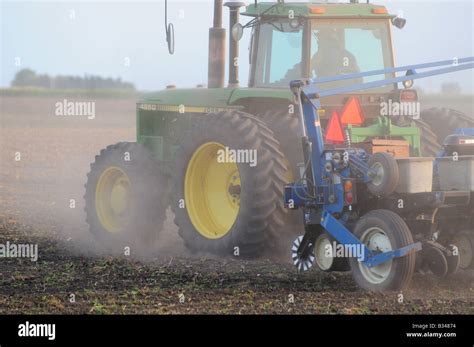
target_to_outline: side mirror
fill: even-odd
[[[238,23],[236,23],[232,26],[231,31],[231,35],[235,42],[240,41],[243,35],[243,28],[242,24]]]
[[[167,13],[168,15],[167,8],[167,0],[165,0],[165,12],[164,10],[165,18],[165,22],[166,40],[168,48],[168,50],[171,55],[174,54],[174,42],[175,44],[174,35],[174,27],[172,23],[168,24]]]
[[[172,23],[169,23],[166,32],[166,39],[169,53],[172,54],[174,53],[174,27]]]
[[[405,89],[407,89],[412,88],[414,84],[414,80],[405,80],[407,81],[403,81],[402,83]],[[416,74],[415,70],[414,70],[411,69],[406,72],[406,76],[408,76]]]
[[[399,29],[401,29],[405,26],[406,22],[406,19],[398,16],[393,18],[392,19],[392,24]]]

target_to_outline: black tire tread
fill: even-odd
[[[280,144],[281,150],[284,154],[290,164],[295,180],[299,177],[297,165],[299,162],[303,162],[303,155],[299,133],[299,120],[296,114],[290,114],[286,111],[278,110],[268,110],[258,115],[259,118],[266,123],[268,127],[273,131],[275,137]]]
[[[447,136],[453,133],[456,128],[470,128],[474,127],[474,118],[467,115],[460,111],[448,108],[434,107],[421,111],[421,118],[426,124],[430,126],[434,134],[437,136],[439,143],[442,143]]]
[[[230,245],[227,241],[210,242],[199,235],[197,231],[186,228],[181,221],[186,212],[178,208],[175,203],[170,205],[175,215],[175,223],[179,229],[178,233],[184,241],[186,247],[196,252],[201,251],[217,254],[231,254],[233,246],[239,246],[241,255],[251,257],[260,255],[266,247],[276,239],[284,226],[287,213],[284,207],[282,197],[285,183],[284,174],[286,168],[283,162],[283,154],[280,150],[278,141],[274,138],[271,130],[260,120],[249,114],[240,111],[229,110],[215,113],[211,113],[201,118],[195,118],[191,128],[186,137],[192,141],[200,138],[201,134],[211,127],[223,128],[230,123],[233,131],[238,133],[249,148],[258,149],[258,162],[255,173],[255,188],[252,201],[242,210],[242,200],[238,218],[245,218],[247,227],[242,232],[237,244]],[[185,139],[178,152],[177,157],[184,155],[187,150]],[[182,189],[178,186],[182,184],[178,179],[175,183],[174,193],[178,194]],[[185,163],[177,164],[176,170],[183,170]],[[175,195],[173,200],[176,202],[183,197]]]
[[[146,199],[146,209],[142,209],[139,218],[136,218],[133,230],[127,230],[126,232],[138,231],[136,241],[143,245],[151,241],[155,240],[166,218],[166,208],[168,204],[168,197],[160,191],[165,185],[166,180],[160,171],[158,163],[147,149],[140,144],[128,142],[121,142],[107,146],[101,150],[99,154],[95,156],[95,161],[91,163],[85,186],[85,193],[84,197],[85,203],[86,222],[88,223],[90,232],[102,241],[106,241],[113,236],[101,227],[96,215],[95,202],[95,192],[98,176],[105,167],[118,164],[114,160],[114,155],[122,154],[126,152],[131,152],[131,162],[129,167],[125,171],[130,176],[140,177],[137,181],[149,182],[147,184],[136,185],[137,195]],[[149,186],[151,180],[155,188]]]
[[[422,111],[419,119],[403,118],[399,119],[395,122],[397,126],[410,126],[414,122],[420,131],[420,135],[421,155],[423,156],[432,157],[436,156],[441,149],[438,136],[433,130],[430,124],[426,122],[424,118],[422,117],[423,111]]]
[[[300,176],[298,164],[304,162],[302,146],[299,131],[299,119],[296,113],[291,114],[284,108],[279,108],[277,109],[271,109],[257,114],[257,117],[266,123],[268,127],[272,130],[276,139],[280,143],[280,147],[290,167],[292,173],[295,180],[299,180]],[[294,230],[303,230],[303,218],[300,210],[289,210],[289,222]]]

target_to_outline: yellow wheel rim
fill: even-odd
[[[221,144],[216,142],[209,142],[200,146],[193,154],[186,170],[184,186],[184,193],[185,203],[190,220],[197,231],[206,238],[211,239],[217,239],[226,235],[232,227],[237,218],[240,207],[240,177],[238,167],[236,163],[222,162],[218,162],[218,150],[224,151],[225,147]]]
[[[126,173],[121,169],[117,167],[109,167],[101,174],[96,186],[95,203],[98,218],[102,226],[108,231],[112,233],[122,231],[126,223],[129,211],[131,192],[131,185],[130,180]]]

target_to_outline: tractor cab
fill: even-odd
[[[252,38],[250,52],[251,70],[249,80],[249,87],[287,88],[291,80],[302,78],[318,78],[388,68],[394,66],[393,51],[391,41],[391,28],[394,16],[389,15],[384,7],[367,4],[356,4],[260,3],[256,5],[249,5],[243,15],[255,17],[244,26],[252,26]],[[368,76],[359,81],[355,80],[335,81],[323,87],[330,88],[391,77],[387,76]],[[392,86],[383,86],[378,91],[388,91],[393,90]]]
[[[317,79],[320,90],[345,87],[356,84],[374,82],[395,77],[395,73],[389,70],[394,67],[394,53],[392,43],[392,27],[403,28],[405,19],[389,14],[384,6],[353,1],[345,3],[258,3],[247,6],[242,15],[253,17],[246,25],[232,24],[232,34],[243,32],[235,28],[251,28],[249,88],[273,90],[287,89],[291,81],[299,79]],[[396,84],[386,84],[370,90],[360,90],[350,93],[345,92],[321,98],[322,107],[319,111],[323,126],[336,124],[335,120],[356,103],[363,119],[368,121],[363,123],[346,123],[342,125],[357,125],[357,128],[349,129],[352,141],[358,143],[365,142],[372,148],[384,150],[389,146],[392,153],[420,155],[428,152],[421,148],[419,142],[420,132],[412,120],[419,116],[411,109],[392,112],[392,105],[416,107],[418,96],[415,90],[410,89],[413,83],[406,82],[400,90]],[[364,76],[353,79],[338,79],[333,77],[384,69],[388,69],[385,74]],[[376,146],[371,140],[378,137],[399,142],[384,142]],[[338,136],[338,142],[344,142],[343,136]],[[326,78],[331,81],[321,83]]]

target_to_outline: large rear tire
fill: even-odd
[[[263,122],[246,113],[238,111],[225,111],[194,118],[191,129],[184,139],[176,156],[173,210],[180,235],[189,249],[223,255],[236,255],[236,248],[240,256],[256,256],[261,254],[265,247],[272,244],[285,224],[286,211],[283,205],[283,192],[286,167],[283,154],[280,150],[278,142]],[[256,163],[223,161],[225,150],[249,150],[256,154]]]
[[[439,138],[433,130],[431,126],[422,120],[416,120],[415,122],[420,130],[421,154],[422,156],[429,157],[434,157],[438,154],[441,149],[440,140]]]
[[[425,122],[423,118],[419,119],[414,119],[402,117],[394,121],[397,126],[411,126],[414,122],[420,131],[420,135],[421,155],[428,157],[435,157],[441,149],[438,136],[427,122]]]
[[[146,244],[156,239],[165,219],[166,208],[168,203],[166,196],[163,192],[167,182],[160,172],[158,164],[147,149],[140,144],[136,143],[121,142],[104,148],[96,157],[87,176],[87,182],[85,186],[85,205],[86,219],[90,228],[90,232],[103,241],[119,240],[136,241],[140,244]]]
[[[452,134],[456,128],[474,128],[474,118],[470,117],[462,112],[456,110],[445,108],[440,108],[434,107],[421,111],[421,118],[425,123],[429,125],[432,130],[436,135],[440,143],[443,143],[446,137]]]
[[[301,139],[298,133],[299,129],[299,120],[296,114],[291,114],[287,112],[279,110],[270,110],[258,115],[258,117],[264,121],[267,126],[274,134],[274,136],[280,144],[280,148],[284,155],[289,167],[289,172],[287,172],[287,180],[293,182],[299,179],[298,164],[304,162]]]
[[[413,243],[413,237],[408,227],[401,217],[391,211],[385,210],[373,210],[362,217],[355,226],[354,235],[372,251],[382,251],[384,252],[401,248]],[[411,253],[403,257],[396,258],[374,267],[369,268],[355,258],[349,259],[353,277],[359,286],[367,290],[374,291],[397,291],[405,289],[409,284],[415,269],[415,253]]]
[[[291,114],[287,111],[283,111],[282,109],[272,109],[265,112],[258,114],[258,118],[264,121],[267,126],[274,134],[274,136],[280,144],[280,148],[284,155],[284,160],[288,170],[285,173],[285,178],[288,183],[295,182],[300,179],[300,174],[298,164],[304,162],[301,140],[299,133],[299,120],[296,113]],[[294,230],[303,230],[303,218],[301,210],[289,210],[288,213],[289,217],[288,219]]]

